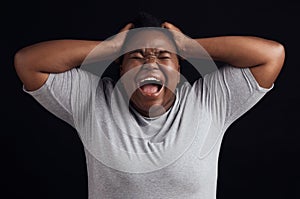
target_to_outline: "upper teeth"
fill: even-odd
[[[159,82],[161,81],[154,77],[149,77],[147,78],[146,78],[140,81],[142,83],[145,81],[150,81],[148,80],[154,81],[158,81]]]

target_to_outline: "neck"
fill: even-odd
[[[176,96],[174,95],[172,95],[172,97],[162,105],[156,104],[154,104],[147,109],[143,109],[139,107],[131,101],[132,102],[130,102],[133,108],[143,116],[146,117],[151,118],[158,117],[162,115],[170,109],[173,105],[176,99]]]

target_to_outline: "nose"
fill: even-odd
[[[151,56],[147,56],[144,63],[142,68],[144,69],[151,70],[155,69],[159,69],[156,58],[156,56],[152,55]]]
[[[144,60],[145,60],[145,63],[152,63],[158,61],[156,59],[158,58],[154,55],[149,55],[147,56],[146,56]]]

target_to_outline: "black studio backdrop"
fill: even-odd
[[[1,51],[3,56],[1,62],[2,106],[2,121],[4,125],[1,135],[2,169],[1,178],[3,198],[8,198],[79,199],[87,198],[87,183],[85,161],[82,145],[74,129],[48,112],[29,96],[22,91],[22,85],[13,68],[13,56],[17,50],[27,45],[42,41],[56,39],[80,39],[103,40],[113,35],[141,10],[149,12],[178,26],[187,35],[191,37],[206,37],[224,35],[250,35],[273,39],[283,44],[286,49],[286,58],[285,65],[272,90],[252,109],[230,126],[224,137],[219,160],[218,193],[218,199],[287,198],[299,198],[300,179],[299,164],[297,160],[299,156],[299,103],[300,99],[299,90],[299,68],[298,60],[299,30],[297,26],[300,16],[298,11],[300,7],[297,3],[266,1],[174,1],[77,1],[67,1],[47,0],[45,1],[32,1],[10,2],[8,9],[10,14],[1,17],[3,21],[2,44]]]

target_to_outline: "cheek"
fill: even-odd
[[[164,65],[166,66],[162,67],[162,70],[168,77],[169,78],[173,79],[178,77],[179,76],[180,76],[179,66],[177,65]]]
[[[120,70],[122,75],[133,69],[138,68],[142,67],[141,66],[141,64],[139,62],[131,61],[124,60],[122,64],[120,66],[121,70]]]
[[[129,78],[130,74],[134,73],[132,71],[132,69],[135,68],[131,65],[125,63],[121,65],[120,68],[120,75],[122,76],[127,75]]]
[[[163,67],[162,71],[163,71],[167,78],[167,82],[168,81],[166,86],[171,90],[175,90],[176,87],[179,81],[180,77],[179,66],[177,65],[173,65],[171,66],[167,66]]]
[[[139,67],[133,67],[123,66],[120,70],[120,80],[121,82],[128,92],[132,92],[137,88],[135,80],[137,74],[139,70]]]

